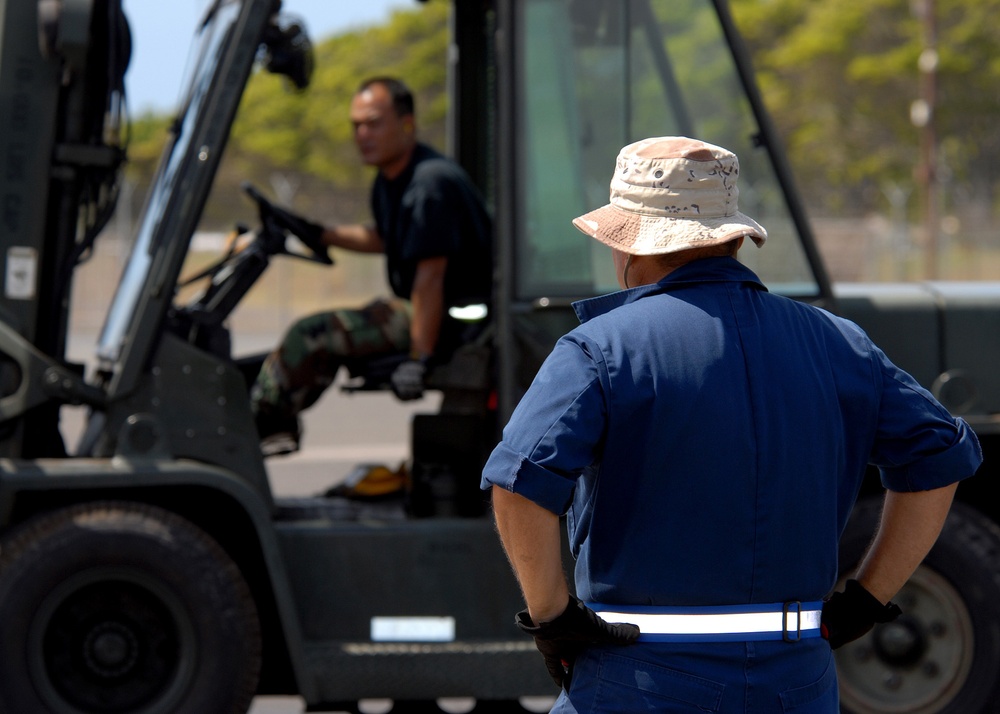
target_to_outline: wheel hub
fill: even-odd
[[[139,642],[130,627],[118,622],[105,622],[94,627],[84,640],[84,659],[89,669],[96,675],[106,678],[113,678],[125,675],[135,664],[138,658]]]
[[[856,714],[928,714],[939,711],[961,690],[969,676],[975,645],[971,616],[960,595],[950,583],[930,568],[920,566],[896,599],[906,613],[894,622],[876,626],[872,633],[837,650],[836,654],[841,688],[841,702],[845,709]]]
[[[923,627],[918,620],[904,615],[896,621],[876,629],[873,634],[873,643],[875,654],[883,661],[893,667],[908,667],[920,661],[928,651],[928,639]]]
[[[167,604],[165,591],[126,579],[106,578],[78,584],[52,596],[52,607],[48,616],[41,619],[44,629],[41,652],[44,677],[39,680],[48,682],[61,700],[78,709],[90,712],[118,712],[138,709],[156,700],[175,678],[179,660],[178,611]]]

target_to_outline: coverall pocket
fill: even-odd
[[[839,697],[835,664],[831,654],[827,668],[821,677],[813,683],[781,692],[780,697],[784,714],[836,714],[839,710]]]
[[[603,654],[598,671],[598,684],[595,698],[596,710],[602,712],[635,712],[642,711],[671,712],[718,711],[721,705],[725,685],[708,679],[640,660],[613,654]]]

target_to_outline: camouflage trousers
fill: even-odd
[[[338,370],[345,362],[385,356],[409,351],[411,306],[407,301],[399,299],[379,299],[359,309],[341,309],[315,314],[299,320],[288,329],[280,345],[267,356],[251,392],[251,401],[255,415],[277,423],[294,421],[298,413],[315,403],[324,391],[334,380]]]

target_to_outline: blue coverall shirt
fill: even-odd
[[[767,292],[754,273],[733,258],[709,258],[688,263],[654,284],[582,301],[574,306],[583,324],[559,340],[512,416],[484,470],[482,486],[499,485],[567,518],[570,546],[576,559],[575,588],[582,600],[617,605],[724,605],[821,600],[836,583],[839,539],[855,501],[868,463],[879,466],[884,487],[897,491],[932,490],[973,474],[982,458],[975,435],[963,420],[954,418],[906,373],[895,367],[856,325],[819,309]]]
[[[768,293],[752,272],[732,258],[709,258],[688,263],[657,283],[577,303],[581,326],[559,340],[517,408],[484,469],[482,488],[496,485],[522,495],[557,514],[566,513],[571,550],[576,559],[575,588],[582,600],[612,605],[731,605],[819,600],[833,588],[837,573],[838,541],[852,508],[868,463],[878,465],[885,487],[900,491],[934,489],[973,474],[982,459],[977,439],[966,423],[953,417],[908,375],[895,367],[856,325],[818,309]],[[575,661],[571,688],[559,694],[553,713],[710,711],[724,713],[835,714],[839,709],[836,669],[828,642],[817,638],[798,641],[658,643],[587,648]]]

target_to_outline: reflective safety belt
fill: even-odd
[[[640,630],[639,642],[729,642],[775,640],[793,642],[803,639],[820,637],[822,601],[804,602],[792,601],[783,603],[729,606],[677,607],[634,606],[620,606],[587,603],[589,607],[608,623],[629,623],[637,625]]]

